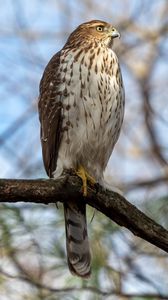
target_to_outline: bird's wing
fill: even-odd
[[[60,59],[60,52],[56,53],[46,67],[41,80],[40,85],[40,92],[38,105],[40,122],[41,124],[41,139],[43,158],[45,168],[47,173],[49,177],[52,177],[52,173],[55,171],[57,164],[57,160],[61,137],[61,131],[62,123],[61,112],[62,106],[61,95],[59,91],[60,79],[59,73]]]

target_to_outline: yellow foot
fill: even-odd
[[[91,185],[94,185],[96,182],[94,178],[90,175],[88,173],[81,165],[76,172],[77,175],[82,179],[83,185],[83,196],[85,196],[86,198],[87,194],[87,181],[89,181]]]

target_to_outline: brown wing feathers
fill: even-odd
[[[58,87],[60,83],[59,69],[60,59],[60,52],[58,52],[50,61],[47,65],[40,83],[40,93],[39,102],[38,107],[39,105],[39,111],[41,126],[41,139],[43,158],[45,168],[47,173],[49,177],[52,177],[52,172],[56,169],[58,152],[61,136],[61,110],[62,104],[60,100],[61,96],[58,91]]]

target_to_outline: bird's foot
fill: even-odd
[[[89,183],[94,186],[96,182],[94,178],[89,174],[88,173],[81,165],[76,172],[77,175],[82,179],[83,187],[83,196],[86,197],[87,195],[87,182],[91,182]]]

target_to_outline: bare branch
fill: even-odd
[[[154,124],[153,111],[150,103],[150,99],[149,95],[150,91],[150,87],[147,79],[142,81],[142,92],[144,99],[144,112],[145,122],[149,137],[151,141],[152,149],[153,154],[154,154],[157,159],[163,166],[166,165],[167,167],[168,163],[166,157],[164,157],[164,155],[161,150],[155,128]]]
[[[166,175],[162,176],[158,176],[154,178],[147,180],[135,181],[124,184],[123,184],[122,188],[123,186],[124,191],[128,191],[134,189],[138,189],[146,187],[155,187],[156,185],[160,185],[168,182],[168,176]]]
[[[17,202],[21,201],[26,202],[42,203],[44,204],[60,202],[64,202],[71,198],[75,201],[84,201],[101,212],[115,222],[121,226],[123,226],[130,230],[134,235],[138,236],[163,250],[168,252],[168,231],[151,219],[130,203],[121,195],[111,191],[103,191],[99,185],[97,190],[92,187],[88,187],[88,195],[85,199],[80,191],[81,185],[80,179],[76,176],[65,175],[56,180],[50,179],[51,180],[46,179],[28,180],[0,179],[0,202]]]

